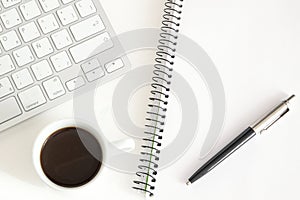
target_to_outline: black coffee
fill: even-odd
[[[44,172],[49,179],[56,184],[65,187],[71,188],[81,186],[87,183],[94,178],[100,169],[102,164],[102,150],[100,145],[96,138],[91,134],[87,131],[80,128],[71,127],[67,128],[64,128],[57,131],[50,136],[48,138],[44,144],[41,153],[41,165]]]

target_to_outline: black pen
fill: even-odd
[[[275,108],[252,126],[251,126],[244,131],[231,142],[220,151],[207,162],[191,176],[186,184],[189,185],[193,183],[202,177],[213,169],[238,149],[251,139],[257,134],[260,134],[265,131],[275,123],[282,117],[287,113],[289,112],[289,103],[295,96],[296,95],[292,95],[291,97],[284,101]]]

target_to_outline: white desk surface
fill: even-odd
[[[249,0],[245,1],[235,0],[224,1],[194,0],[187,0],[186,13],[187,19],[183,33],[189,36],[203,47],[214,61],[221,75],[226,92],[227,104],[226,120],[222,136],[219,141],[214,152],[223,146],[254,120],[266,111],[274,104],[293,93],[300,96],[300,61],[299,57],[300,47],[300,2],[296,0]],[[300,199],[299,187],[300,173],[300,164],[299,147],[300,135],[298,130],[300,115],[300,102],[299,97],[288,115],[277,124],[266,134],[253,140],[197,183],[189,187],[185,186],[185,181],[199,165],[200,140],[196,138],[193,145],[182,158],[173,165],[160,172],[157,199],[171,199],[240,200],[263,200]],[[132,184],[132,175],[119,173],[108,169],[105,174],[90,186],[82,190],[71,192],[60,192],[47,187],[36,174],[33,168],[31,158],[32,145],[40,130],[49,123],[61,119],[71,117],[72,109],[71,101],[42,114],[6,131],[0,137],[0,199],[54,199],[58,200],[69,199],[75,200],[99,198],[114,199],[141,199],[131,188]],[[128,31],[140,28],[159,27],[163,5],[161,0],[128,0],[124,1],[116,0],[100,0],[117,33]]]

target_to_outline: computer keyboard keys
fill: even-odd
[[[109,35],[106,31],[105,33],[104,33],[86,41],[78,45],[71,48],[70,47],[70,52],[73,58],[76,63],[79,63],[87,59],[104,51],[114,46]]]
[[[28,68],[24,69],[13,74],[12,75],[13,80],[17,88],[18,89],[22,89],[32,84],[33,84],[33,80],[30,73],[29,72]]]
[[[66,85],[69,91],[73,91],[85,85],[85,81],[84,81],[83,77],[80,76],[80,77],[75,78],[67,82],[66,81]]]
[[[33,48],[38,58],[41,58],[52,53],[54,51],[52,47],[51,43],[50,43],[48,38],[44,38],[36,42],[32,43]]]
[[[26,47],[23,47],[13,52],[13,55],[18,65],[19,66],[21,67],[26,65],[34,61],[34,57],[29,47],[28,46],[24,46]]]
[[[71,37],[66,29],[63,30],[53,34],[51,37],[54,43],[55,47],[59,50],[72,44],[72,40]]]
[[[1,109],[0,116],[0,124],[4,124],[3,123],[8,121],[22,114],[22,112],[15,97],[11,97],[5,100],[0,102],[0,111]]]
[[[80,1],[75,4],[78,11],[81,17],[85,17],[92,14],[96,12],[96,9],[94,3],[90,0],[83,0],[81,1]]]
[[[7,29],[11,28],[21,23],[22,23],[22,21],[16,9],[14,9],[16,8],[12,9],[0,14],[0,16],[4,25]]]
[[[108,57],[115,46],[120,47],[119,40],[110,38],[115,35],[115,33],[98,0],[0,0],[0,132],[21,122],[39,113],[41,113],[72,98],[72,92],[77,90],[82,91],[79,88],[90,90],[89,85],[93,85],[98,79],[105,83],[116,78],[123,70],[119,70],[122,65],[117,62],[116,57]],[[127,59],[122,58],[125,64],[127,68]],[[110,61],[110,65],[106,64]],[[113,74],[115,70],[117,74]],[[112,60],[115,60],[112,65]]]
[[[18,95],[22,105],[25,111],[29,111],[38,107],[46,103],[46,99],[45,99],[44,95],[39,86],[35,86],[31,88],[26,90],[23,92],[19,93],[19,95]]]
[[[71,6],[67,6],[69,7],[66,7],[62,9],[57,11],[57,14],[61,22],[64,26],[69,24],[73,22],[78,20],[78,17],[73,7]]]
[[[39,1],[41,5],[41,6],[45,12],[48,12],[55,9],[56,7],[57,9],[60,5],[58,0],[39,0]]]
[[[53,100],[59,97],[64,95],[65,94],[65,90],[59,78],[57,77],[55,77],[49,80],[44,82],[43,85],[46,92],[50,100]]]
[[[18,36],[15,31],[11,31],[9,32],[8,32],[0,36],[0,40],[5,50],[8,51],[13,49],[21,45],[21,42]]]
[[[38,18],[38,22],[44,34],[46,34],[58,29],[59,27],[59,25],[56,19],[53,14],[49,14],[51,15],[48,15],[39,19]]]
[[[8,73],[16,69],[9,55],[5,55],[5,56],[0,57],[0,76]]]
[[[53,73],[53,72],[50,65],[49,64],[47,60],[44,60],[31,66],[31,68],[33,72],[35,77],[38,81],[48,77],[52,75]]]
[[[87,80],[90,82],[94,81],[104,76],[105,74],[104,70],[100,67],[101,68],[98,68],[86,74]]]
[[[23,0],[2,0],[2,3],[5,8],[7,8],[15,5],[21,2]]]
[[[25,19],[26,20],[30,20],[42,14],[41,13],[41,12],[36,2],[34,1],[36,0],[33,0],[31,1],[21,5],[20,8],[21,11],[23,16]]]
[[[75,0],[61,0],[63,4],[67,4]]]
[[[13,87],[8,77],[4,77],[6,78],[2,78],[0,81],[0,99],[8,95],[13,93],[14,91]]]
[[[19,33],[20,31],[21,36],[25,42],[29,42],[39,37],[40,37],[40,33],[35,23],[34,22],[30,22],[32,23],[29,23],[19,28]]]
[[[69,58],[69,57],[65,51],[62,52],[57,54],[51,57],[50,58],[51,61],[56,71],[59,72],[67,68],[72,66],[72,64]]]
[[[108,73],[111,73],[124,67],[124,63],[123,63],[122,59],[119,58],[106,64],[105,67]]]
[[[76,41],[79,41],[97,33],[100,32],[105,29],[105,27],[99,15],[97,15],[81,22],[70,27],[70,29]]]
[[[87,73],[101,66],[98,60],[97,59],[93,59],[81,65],[81,67],[85,74],[86,73]]]

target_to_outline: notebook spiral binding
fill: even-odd
[[[150,110],[147,114],[145,128],[145,138],[142,139],[145,143],[142,147],[140,163],[138,167],[139,170],[136,175],[140,181],[134,181],[135,186],[132,188],[144,192],[150,196],[154,195],[153,191],[155,187],[153,184],[156,180],[155,176],[157,172],[159,156],[161,143],[160,142],[164,128],[168,101],[172,76],[174,62],[176,50],[179,29],[183,4],[183,0],[166,0],[165,5],[161,30],[160,37],[158,43],[152,80],[150,102],[148,106]]]

